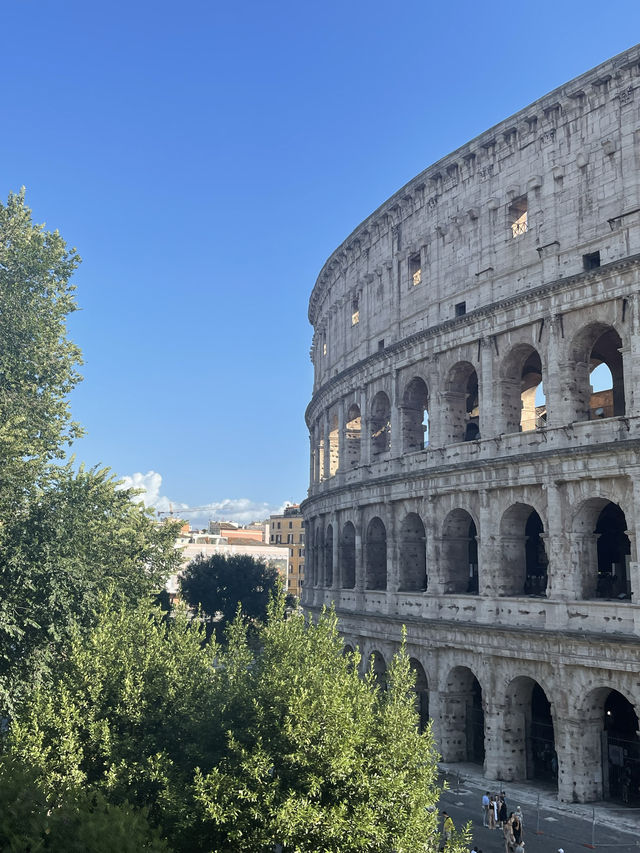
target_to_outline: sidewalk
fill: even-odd
[[[556,791],[551,791],[542,784],[533,784],[525,782],[507,782],[503,780],[491,780],[483,776],[481,768],[477,765],[468,763],[449,764],[442,761],[439,765],[441,773],[446,777],[450,790],[455,790],[458,780],[460,787],[474,787],[480,792],[505,790],[511,811],[519,804],[526,808],[530,816],[539,799],[540,807],[560,815],[571,815],[590,822],[594,820],[600,825],[640,835],[640,809],[627,807],[604,801],[585,804],[558,802]]]

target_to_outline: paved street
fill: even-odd
[[[555,853],[561,847],[567,853],[583,853],[592,843],[593,822],[588,817],[574,814],[570,808],[563,812],[560,808],[551,808],[542,803],[538,817],[536,791],[530,791],[516,799],[510,797],[509,786],[505,783],[508,811],[514,811],[518,805],[522,808],[524,819],[524,832],[526,853]],[[504,839],[501,829],[491,830],[482,826],[481,798],[486,788],[466,781],[458,788],[444,792],[440,804],[453,818],[456,828],[460,828],[469,820],[472,824],[472,839],[484,853],[504,853]],[[640,832],[628,831],[636,816],[640,826],[640,811],[624,810],[624,830],[615,829],[615,819],[606,823],[601,821],[596,824],[594,846],[596,850],[636,853],[640,850]]]

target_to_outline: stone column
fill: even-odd
[[[370,452],[371,442],[369,420],[368,400],[366,390],[362,389],[360,393],[361,430],[360,441],[360,462],[361,466],[370,464]]]
[[[597,542],[600,534],[574,532],[571,536],[570,559],[566,582],[566,597],[571,600],[578,600],[594,598],[597,586]]]
[[[422,514],[422,518],[425,528],[425,535],[426,539],[425,546],[426,555],[427,585],[427,592],[432,595],[441,593],[441,588],[439,574],[440,563],[438,557],[438,551],[436,543],[437,535],[437,531],[434,518],[435,502],[430,499],[424,500],[424,510]]]
[[[363,512],[358,508],[355,521],[355,582],[356,602],[359,610],[364,608],[365,574],[365,561],[363,535]]]
[[[630,514],[625,516],[630,529],[627,533],[629,537],[631,545],[631,550],[629,566],[630,584],[631,588],[632,602],[636,604],[640,603],[640,556],[637,550],[637,544],[639,540],[640,530],[640,483],[637,478],[633,478],[633,514],[630,519]],[[628,522],[635,518],[635,525],[632,529]]]
[[[559,314],[547,318],[548,331],[546,351],[543,355],[543,382],[547,412],[547,424],[550,428],[567,424],[575,419],[567,409],[567,400],[563,398],[563,376],[560,372],[567,368],[567,364],[561,365],[561,345],[562,323]]]
[[[624,353],[625,403],[625,410],[627,415],[636,416],[640,415],[640,394],[636,391],[640,386],[640,304],[637,292],[628,297],[627,311],[630,315],[629,320],[629,341]]]
[[[341,587],[341,583],[339,559],[340,527],[340,514],[337,510],[333,516],[333,548],[332,552],[333,568],[333,575],[331,587],[333,593]]]
[[[602,799],[603,794],[602,779],[602,734],[603,726],[599,708],[597,713],[586,714],[577,718],[569,718],[565,714],[554,720],[554,731],[556,750],[558,757],[558,799],[562,802],[576,802],[583,803]]]
[[[495,511],[492,505],[492,492],[483,489],[480,494],[479,528],[478,533],[478,549],[479,595],[494,596],[498,594],[499,579],[501,568],[501,559],[499,529],[499,519],[495,515]]]
[[[330,425],[328,411],[323,414],[322,424],[323,442],[323,481],[330,478],[331,465],[330,460]]]
[[[508,781],[526,779],[526,759],[524,741],[524,730],[525,722],[523,713],[518,713],[508,710],[506,706],[496,701],[487,701],[484,714],[485,728],[485,774],[487,778]]]
[[[336,473],[339,474],[346,470],[348,466],[347,453],[345,405],[344,399],[340,399],[337,404],[338,416],[338,467]]]
[[[439,722],[440,735],[438,745],[444,761],[451,762],[459,762],[466,761],[468,757],[467,740],[467,708],[472,702],[472,694],[467,691],[441,691],[440,695]]]
[[[388,504],[389,510],[389,523],[387,529],[387,602],[388,612],[393,613],[397,606],[397,596],[399,585],[399,546],[397,530],[398,528],[397,517],[398,505],[393,503]]]
[[[546,492],[547,502],[547,515],[548,533],[546,537],[547,555],[549,562],[548,571],[547,598],[564,599],[575,597],[575,579],[572,575],[572,569],[570,557],[570,540],[569,533],[565,526],[567,522],[564,514],[561,486],[552,481],[543,486]]]
[[[402,452],[401,417],[401,411],[399,403],[400,399],[400,395],[398,371],[394,370],[392,374],[391,391],[391,434],[390,453],[392,460],[401,456]]]
[[[494,366],[495,346],[492,338],[482,338],[480,349],[480,367],[478,379],[479,385],[479,426],[481,439],[491,438],[498,434],[495,415],[497,410],[495,396],[496,386],[494,374]]]

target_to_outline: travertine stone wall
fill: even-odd
[[[310,490],[303,507],[307,540],[304,604],[312,613],[334,601],[347,643],[374,657],[379,673],[398,646],[403,623],[419,681],[420,706],[430,714],[444,759],[483,761],[487,777],[516,780],[538,775],[544,759],[555,774],[560,799],[586,801],[619,793],[619,779],[605,740],[614,734],[606,715],[613,695],[640,712],[640,574],[637,547],[640,517],[640,47],[635,47],[553,92],[422,172],[363,222],[328,259],[313,290],[308,313],[313,327],[314,394],[306,413],[310,436]],[[541,758],[536,739],[547,705],[553,749]],[[603,389],[591,386],[600,364],[608,368]],[[627,720],[628,754],[640,748]]]

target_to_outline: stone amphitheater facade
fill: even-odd
[[[482,763],[487,779],[539,779],[556,785],[560,800],[584,802],[608,797],[634,803],[639,797],[640,628],[638,543],[640,513],[640,46],[636,46],[554,91],[423,171],[363,221],[326,261],[309,298],[315,388],[305,415],[311,439],[310,489],[304,505],[307,569],[302,603],[311,614],[334,602],[347,647],[358,647],[382,682],[405,627],[423,722],[429,716],[444,761]]]

